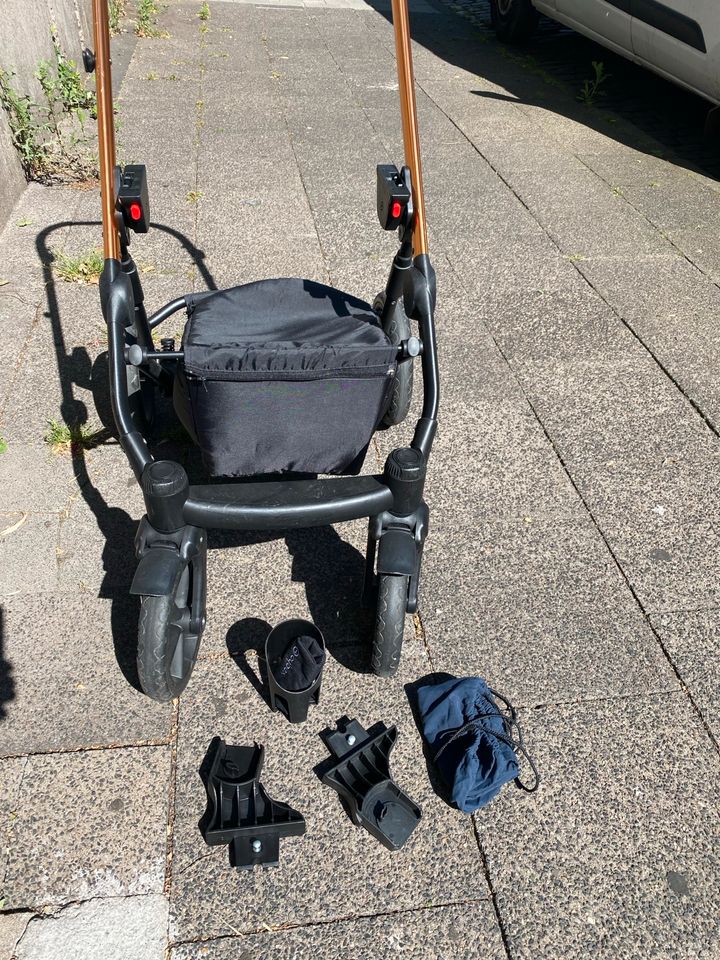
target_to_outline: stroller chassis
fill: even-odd
[[[368,517],[364,599],[378,604],[371,665],[377,674],[392,676],[399,666],[405,614],[416,612],[423,546],[428,530],[429,510],[423,498],[426,467],[437,425],[439,386],[434,320],[435,277],[428,253],[415,104],[407,0],[392,0],[406,164],[403,172],[413,194],[400,230],[400,243],[384,292],[377,301],[384,330],[407,329],[405,317],[417,323],[419,336],[398,343],[398,362],[410,364],[421,354],[424,405],[410,446],[391,451],[382,474],[311,479],[279,479],[191,485],[181,464],[153,459],[147,440],[155,390],[170,391],[182,351],[154,349],[152,330],[187,304],[182,296],[148,317],[138,272],[129,251],[128,225],[120,207],[121,174],[115,159],[107,2],[92,0],[96,51],[84,58],[96,69],[100,166],[105,264],[100,282],[101,305],[107,326],[111,402],[119,439],[142,489],[146,510],[135,539],[138,564],[130,592],[141,597],[137,666],[143,691],[159,701],[177,697],[191,677],[205,620],[207,530],[269,531],[319,526]]]

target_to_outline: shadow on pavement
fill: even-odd
[[[342,600],[356,607],[361,600],[364,557],[339,537],[331,527],[314,530],[269,533],[208,532],[210,549],[246,545],[284,537],[293,560],[293,579],[305,583],[311,615],[325,636],[327,648],[339,660],[354,669],[365,669],[353,643],[360,642],[359,626],[363,617],[352,614],[343,622],[338,606]],[[102,558],[104,574],[98,596],[112,600],[111,622],[116,660],[128,684],[140,690],[136,664],[139,598],[128,594],[136,563],[133,544],[138,523],[124,510],[109,504],[89,477],[83,444],[75,443],[70,448],[73,470],[82,497],[93,514],[105,541]],[[35,250],[42,265],[47,303],[47,316],[50,322],[61,389],[60,417],[66,425],[79,429],[90,421],[86,404],[75,396],[75,387],[91,391],[97,414],[105,429],[97,438],[97,445],[116,441],[110,398],[106,351],[92,361],[86,346],[67,348],[52,266],[54,258],[48,239],[58,230],[68,227],[102,226],[96,221],[64,221],[52,224],[38,234]],[[160,426],[156,428],[162,457],[177,459],[185,465],[191,480],[207,482],[197,449],[192,446],[178,424],[169,401],[159,403]],[[204,261],[204,255],[184,234],[164,225],[155,223],[151,226],[172,236],[180,243],[196,265],[207,290],[218,288]],[[240,623],[228,632],[228,648],[242,670],[241,646],[248,650],[257,641],[259,620],[253,620],[254,627],[248,635]],[[0,658],[0,720],[2,716],[2,702],[13,695],[9,668]]]
[[[523,47],[507,46],[497,41],[490,24],[490,0],[478,0],[471,5],[476,22],[468,20],[435,0],[438,14],[411,11],[412,39],[440,58],[507,90],[507,96],[483,90],[472,90],[480,97],[534,105],[561,114],[626,146],[670,160],[680,165],[720,180],[720,144],[716,136],[704,137],[704,129],[711,103],[565,27],[543,17],[536,35]],[[588,107],[578,100],[584,81],[594,79],[593,61],[603,62],[608,79],[594,103]],[[391,20],[389,7],[383,0],[368,0],[386,19]]]
[[[15,683],[13,677],[11,663],[5,659],[4,653],[5,645],[5,614],[1,605],[0,608],[0,723],[6,715],[5,705],[15,699]]]

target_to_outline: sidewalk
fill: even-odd
[[[96,287],[64,283],[46,265],[55,250],[76,254],[101,242],[97,192],[29,185],[0,241],[0,431],[8,446],[0,458],[0,691],[0,960],[201,960],[496,960],[613,958],[711,960],[720,956],[719,889],[720,587],[720,340],[720,186],[681,157],[656,157],[658,145],[627,123],[608,123],[436,0],[411,2],[431,249],[437,271],[443,414],[426,491],[431,510],[419,617],[408,621],[401,673],[389,682],[367,673],[367,620],[358,612],[365,534],[363,522],[278,536],[211,535],[208,624],[195,674],[178,703],[159,706],[138,693],[133,650],[138,609],[127,593],[134,566],[132,540],[143,509],[139,489],[116,442],[54,456],[43,438],[50,418],[101,430],[107,418],[105,339]],[[148,164],[154,230],[132,243],[151,309],[185,292],[279,275],[302,275],[371,299],[385,282],[396,240],[379,229],[374,208],[375,164],[403,159],[388,3],[357,0],[214,2],[203,34],[196,3],[171,3],[161,19],[168,38],[138,41],[120,92],[120,159]],[[531,796],[511,788],[472,819],[448,808],[432,789],[403,685],[434,671],[483,675],[515,703],[544,784]],[[229,868],[226,849],[205,847],[197,825],[206,803],[198,768],[214,735],[230,743],[266,743],[265,787],[305,815],[307,835],[282,842],[280,869],[242,873]],[[402,853],[390,854],[353,825],[312,770],[328,754],[316,732],[345,714],[399,725],[391,769],[423,811],[422,823]],[[257,692],[255,645],[264,628],[288,616],[312,616],[331,650],[319,708],[297,729],[270,712]],[[368,468],[374,471],[407,430],[378,435]]]

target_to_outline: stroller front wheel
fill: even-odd
[[[409,576],[380,574],[378,578],[377,610],[372,655],[372,669],[378,675],[384,677],[394,676],[399,668],[403,639],[404,625],[408,598]]]
[[[140,684],[144,693],[156,701],[166,702],[178,696],[187,685],[195,663],[205,622],[204,598],[200,578],[194,574],[192,562],[180,572],[174,591],[169,596],[142,596],[139,620],[137,665]]]

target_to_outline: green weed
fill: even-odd
[[[59,454],[91,449],[101,443],[105,436],[105,431],[93,429],[83,424],[69,425],[54,419],[47,420],[48,428],[44,437],[45,442],[49,445],[54,453]]]
[[[47,154],[46,146],[42,140],[43,126],[37,119],[38,105],[28,96],[17,91],[11,82],[15,75],[0,68],[0,102],[7,115],[12,141],[19,154],[22,165],[29,177],[42,172],[46,164]]]
[[[203,193],[198,191],[189,191],[186,196],[186,201],[189,203],[196,203],[203,197]]]
[[[125,12],[126,0],[108,0],[109,10],[109,26],[112,34],[118,34],[121,28],[120,25]]]
[[[201,21],[206,21],[210,19],[210,9],[207,0],[201,4],[198,16]]]
[[[136,24],[136,35],[140,37],[149,38],[158,38],[167,36],[167,33],[159,29],[157,25],[157,20],[161,7],[157,0],[138,0]]]
[[[593,106],[598,98],[604,95],[605,90],[601,89],[610,77],[605,71],[604,63],[599,61],[592,61],[594,75],[592,80],[585,80],[577,100],[587,106]]]
[[[55,252],[53,267],[55,271],[61,279],[67,282],[90,284],[98,283],[104,264],[102,251],[98,249],[91,249],[75,257],[70,256],[60,251]]]
[[[35,74],[43,93],[43,104],[38,103],[29,96],[18,91],[13,84],[14,73],[0,69],[0,104],[6,112],[13,142],[19,154],[25,172],[29,179],[49,180],[58,177],[65,179],[88,179],[95,174],[95,163],[85,150],[89,139],[85,134],[86,115],[95,109],[95,92],[86,87],[74,61],[69,59],[62,50],[56,30],[52,27],[51,34],[54,52],[54,63],[44,59],[38,63]]]

